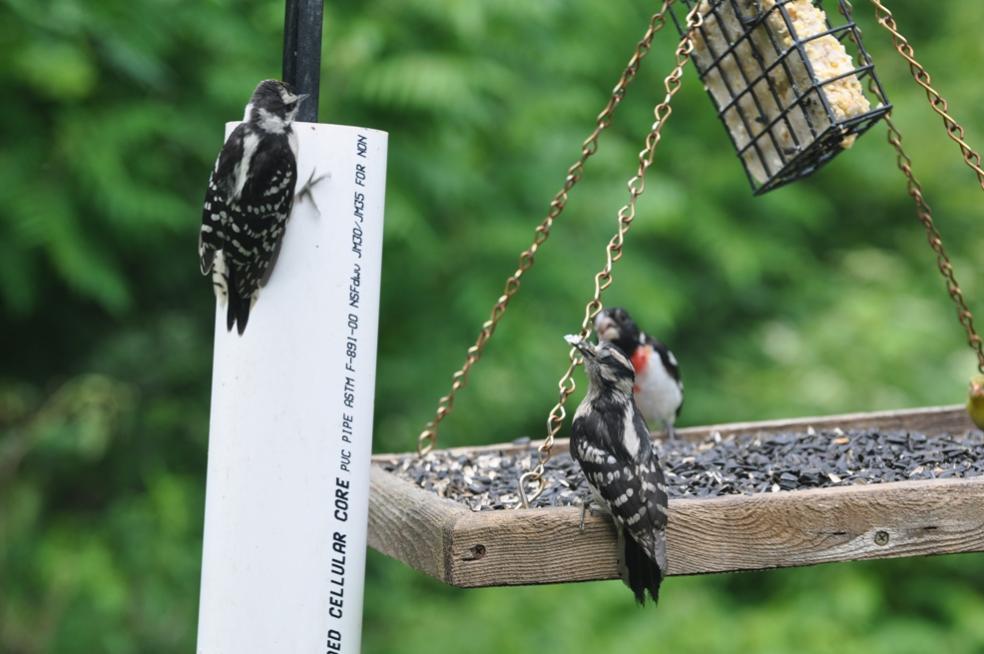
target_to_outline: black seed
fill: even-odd
[[[833,430],[820,432],[768,434],[710,438],[701,442],[676,441],[656,443],[657,453],[663,464],[670,497],[702,497],[741,493],[781,492],[790,489],[887,482],[911,479],[954,478],[984,474],[984,435],[979,432],[937,436],[899,431],[850,431]],[[420,460],[408,456],[383,462],[383,468],[445,497],[465,503],[474,510],[510,509],[518,504],[517,478],[535,463],[535,452],[449,456],[446,452],[435,452]],[[546,490],[533,502],[533,506],[571,506],[591,496],[579,466],[568,454],[554,456],[545,467]]]

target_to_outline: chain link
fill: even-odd
[[[503,292],[494,305],[489,318],[483,324],[475,343],[467,350],[465,363],[453,375],[450,391],[439,399],[435,416],[418,436],[417,451],[420,456],[426,455],[436,445],[440,423],[452,411],[457,393],[466,384],[469,372],[477,362],[505,312],[511,299],[519,291],[522,276],[534,265],[536,253],[549,237],[554,221],[560,216],[567,204],[569,193],[582,177],[586,161],[597,152],[599,136],[610,125],[616,109],[623,99],[627,89],[636,76],[642,61],[650,51],[653,38],[665,25],[665,14],[673,0],[663,0],[661,8],[653,15],[646,31],[612,91],[609,101],[597,117],[595,128],[582,144],[580,157],[568,169],[562,188],[553,198],[546,216],[536,229],[533,243],[520,254],[518,267],[506,280]]]
[[[912,172],[912,162],[902,146],[902,136],[888,114],[885,119],[888,129],[888,140],[897,153],[897,165],[907,179],[907,189],[915,204],[917,217],[924,226],[929,244],[936,255],[937,266],[945,281],[948,292],[957,309],[957,316],[967,335],[968,344],[976,354],[978,370],[984,374],[984,345],[973,324],[973,316],[965,300],[955,275],[953,266],[945,250],[941,235],[935,224],[930,206],[924,197],[921,185]]]
[[[936,256],[937,267],[943,277],[950,297],[956,306],[958,321],[966,332],[968,344],[977,356],[979,372],[984,373],[984,345],[974,326],[972,313],[967,305],[950,260],[944,247],[942,237],[935,223],[932,210],[924,196],[922,187],[912,170],[912,161],[904,149],[902,136],[889,113],[884,117],[887,127],[887,140],[896,152],[897,166],[907,179],[907,190],[915,205],[917,217],[924,227],[928,242]],[[954,138],[954,132],[949,126],[953,122],[962,137],[963,131],[946,113],[947,102],[928,85],[930,81],[929,75],[914,57],[912,49],[898,31],[890,12],[877,0],[871,0],[885,15],[879,14],[878,21],[892,33],[896,48],[909,63],[917,82],[926,89],[931,103],[948,124],[948,135]],[[887,101],[873,80],[869,78],[869,89],[884,105]],[[968,148],[962,140],[955,138],[961,146],[967,163],[978,171],[978,177],[982,178],[980,168],[973,165],[967,157]],[[845,0],[845,17],[851,20],[853,7],[850,0]],[[943,112],[939,110],[933,102],[934,97],[941,101]],[[925,82],[916,73],[917,69],[924,74]],[[981,158],[970,150],[979,164]],[[867,65],[872,63],[869,55]]]
[[[963,127],[950,115],[948,102],[932,85],[932,78],[926,69],[916,60],[913,48],[899,31],[892,12],[879,0],[869,0],[875,6],[877,20],[891,35],[896,51],[907,61],[912,76],[918,85],[924,89],[931,108],[942,118],[949,138],[958,144],[965,163],[976,175],[981,188],[984,189],[984,170],[981,157],[966,141]]]
[[[687,32],[681,39],[675,52],[676,66],[664,80],[665,98],[654,109],[655,119],[645,141],[644,149],[638,155],[638,167],[634,176],[628,181],[629,200],[617,213],[618,228],[606,247],[606,264],[594,277],[594,291],[592,299],[586,304],[579,334],[585,340],[590,334],[594,319],[603,307],[601,299],[604,291],[613,283],[613,266],[622,256],[625,237],[636,215],[637,200],[645,192],[645,174],[653,162],[655,150],[661,139],[662,129],[672,113],[671,100],[680,89],[683,70],[689,60],[694,49],[693,32],[703,24],[703,15],[698,11],[699,3],[687,15]],[[545,489],[544,467],[551,456],[551,449],[566,417],[565,403],[576,388],[572,373],[582,362],[577,353],[577,349],[572,347],[568,353],[569,362],[566,370],[558,382],[559,400],[549,413],[547,420],[547,436],[538,448],[538,463],[520,477],[519,485],[520,505],[525,509]],[[533,492],[526,491],[532,485]]]

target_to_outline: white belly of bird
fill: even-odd
[[[657,354],[653,353],[651,361],[636,378],[636,386],[634,394],[634,398],[650,429],[658,429],[662,426],[673,426],[676,416],[676,412],[682,401],[682,391],[679,384],[672,378],[662,365]]]
[[[222,305],[226,302],[228,295],[228,272],[224,257],[224,251],[220,249],[215,252],[212,267],[212,278],[213,286],[216,297]]]

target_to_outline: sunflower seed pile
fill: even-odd
[[[679,440],[655,443],[664,467],[670,497],[704,497],[910,480],[984,476],[984,434],[978,431],[956,434],[929,435],[904,431],[835,430],[811,431],[804,433],[745,435],[723,438],[718,433],[702,441]],[[443,497],[466,504],[474,511],[513,508],[518,504],[517,479],[537,461],[535,448],[528,446],[530,439],[519,439],[513,443],[523,449],[512,452],[457,453],[434,451],[422,459],[410,456],[385,461],[383,468]],[[546,489],[532,504],[537,507],[577,505],[591,494],[578,465],[567,453],[554,456],[545,466]]]

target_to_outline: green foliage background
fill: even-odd
[[[278,74],[283,5],[273,0],[0,0],[0,651],[15,654],[89,652],[189,652],[195,644],[213,316],[210,287],[197,273],[194,251],[202,192],[226,120],[237,118],[255,82]],[[644,326],[670,342],[683,364],[688,394],[684,424],[960,402],[974,366],[880,128],[807,182],[755,199],[692,70],[688,69],[609,299],[631,307]],[[372,126],[391,132],[375,450],[408,450],[541,217],[657,3],[638,0],[488,0],[346,0],[327,3],[321,119]],[[984,559],[979,555],[835,565],[765,573],[671,579],[658,609],[637,610],[618,582],[513,589],[453,590],[372,552],[369,562],[364,637],[366,652],[639,651],[712,652],[984,652]],[[559,336],[575,328],[650,117],[677,38],[669,27],[656,45],[533,271],[444,430],[445,444],[487,443],[540,434],[567,351]],[[973,307],[983,312],[984,231],[979,190],[864,2],[857,2],[859,18]],[[983,3],[897,1],[898,18],[978,147],[984,142]]]

